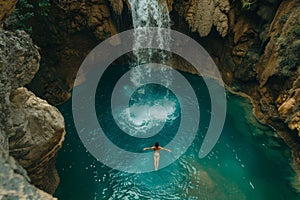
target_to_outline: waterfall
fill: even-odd
[[[115,120],[124,132],[135,137],[150,137],[150,134],[157,134],[162,128],[166,122],[175,120],[178,116],[177,102],[175,97],[166,89],[159,88],[155,86],[145,84],[158,79],[160,80],[162,85],[169,88],[173,79],[172,70],[162,66],[170,63],[171,58],[170,53],[171,31],[163,31],[160,29],[152,29],[155,28],[163,28],[170,30],[170,19],[166,1],[162,0],[158,2],[158,0],[128,0],[130,4],[134,29],[133,54],[135,61],[131,64],[131,68],[127,75],[123,75],[124,80],[131,80],[125,88],[123,83],[114,87],[123,89],[115,93],[118,95],[124,91],[125,96],[129,98],[132,104],[128,106],[127,98],[124,104],[120,104],[118,98],[111,98],[118,100],[112,105],[119,105],[113,109]],[[160,63],[156,67],[144,65],[149,63]],[[147,45],[157,48],[149,49],[143,48]],[[167,51],[159,50],[163,49]]]
[[[171,58],[170,53],[163,51],[155,49],[142,49],[144,42],[158,44],[161,49],[170,50],[170,45],[171,39],[170,32],[165,32],[163,33],[159,31],[154,35],[149,35],[149,30],[151,27],[166,28],[170,29],[171,20],[170,19],[167,4],[167,2],[163,0],[158,2],[157,0],[129,0],[131,8],[133,24],[134,28],[134,35],[133,54],[137,61],[133,64],[134,66],[154,62],[167,65]],[[151,76],[151,69],[147,68],[141,68],[137,67],[132,70],[131,81],[136,85],[142,85],[143,77],[147,76]],[[170,71],[165,68],[161,68],[161,72],[165,75],[167,86],[172,82],[172,76]]]

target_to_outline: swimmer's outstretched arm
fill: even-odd
[[[171,150],[166,148],[161,147],[161,150],[165,150],[166,151],[171,152]]]
[[[145,147],[147,148],[143,148],[143,150],[151,150],[155,148],[153,147]]]

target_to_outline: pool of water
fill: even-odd
[[[221,136],[217,144],[207,157],[198,159],[198,152],[204,137],[211,117],[209,97],[205,83],[200,77],[187,74],[183,74],[191,84],[199,101],[201,118],[198,131],[193,143],[181,157],[170,165],[157,171],[145,173],[128,173],[109,168],[93,157],[84,147],[76,131],[72,116],[72,102],[70,101],[58,107],[65,117],[67,134],[64,144],[58,155],[56,164],[61,180],[55,196],[62,200],[134,199],[254,199],[298,199],[299,196],[290,185],[290,181],[294,174],[289,164],[291,159],[289,149],[276,135],[272,130],[258,123],[251,112],[252,107],[248,100],[235,95],[227,94],[227,115],[225,125]],[[149,85],[135,92],[130,102],[131,113],[125,109],[120,111],[118,117],[124,119],[122,124],[116,124],[110,110],[110,95],[114,84],[127,69],[126,67],[110,67],[103,76],[98,87],[95,105],[99,122],[107,133],[107,137],[115,144],[121,148],[134,152],[143,153],[142,148],[153,145],[155,141],[159,141],[163,147],[174,137],[180,121],[180,106],[177,98],[171,91],[156,85]],[[131,125],[142,133],[148,129],[160,127],[159,134],[148,137],[136,137],[135,132],[130,132]],[[161,161],[166,160],[173,153],[161,152]],[[152,166],[152,155],[145,154],[146,164]],[[130,134],[121,134],[125,131]],[[146,110],[148,114],[142,113]]]

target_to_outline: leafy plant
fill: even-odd
[[[43,16],[48,16],[50,9],[51,5],[49,1],[50,0],[42,0],[38,2],[38,5],[40,9],[40,14]]]
[[[13,13],[6,21],[6,25],[9,29],[14,30],[20,29],[25,31],[30,34],[32,33],[32,27],[30,23],[34,17],[45,17],[49,14],[51,6],[50,0],[38,0],[40,1],[32,0],[19,0]]]
[[[255,7],[254,4],[255,6],[256,0],[241,0],[242,5],[242,9],[251,10]]]

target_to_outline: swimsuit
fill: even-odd
[[[154,157],[159,157],[160,156],[159,152],[154,152]]]

